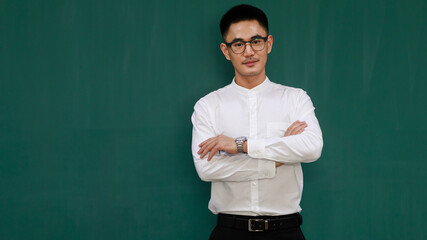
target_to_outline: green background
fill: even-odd
[[[71,1],[36,0],[30,1],[0,0],[0,239],[207,239],[217,219],[207,208],[211,184],[200,181],[194,168],[190,149],[192,125],[190,119],[195,102],[204,95],[229,83],[233,76],[233,67],[223,57],[219,48],[221,40],[218,24],[223,13],[239,1],[148,1],[126,0]],[[272,81],[306,90],[313,100],[324,137],[323,155],[316,163],[304,164],[305,186],[302,204],[304,220],[303,229],[307,239],[427,239],[426,145],[427,110],[425,92],[427,88],[427,2],[423,0],[402,1],[353,1],[337,0],[295,1],[247,1],[264,10],[269,17],[274,46],[267,65],[267,74]]]

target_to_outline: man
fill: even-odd
[[[323,145],[322,134],[314,112],[314,107],[308,95],[303,90],[285,86],[271,82],[266,75],[265,66],[273,45],[273,37],[268,34],[268,21],[266,15],[259,9],[249,5],[239,5],[230,9],[221,19],[220,28],[224,42],[220,46],[225,58],[231,62],[235,71],[235,77],[230,85],[213,92],[202,98],[196,103],[192,117],[193,128],[192,149],[196,170],[202,180],[211,182],[211,198],[208,207],[214,214],[218,214],[218,224],[212,233],[210,239],[305,239],[300,229],[302,220],[299,214],[303,183],[301,162],[312,162],[320,157]]]

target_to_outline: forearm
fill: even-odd
[[[199,176],[203,181],[247,181],[259,179],[272,178],[274,177],[276,172],[275,167],[275,162],[263,159],[254,159],[245,154],[237,154],[233,155],[224,153],[220,155],[218,153],[209,161],[207,161],[207,157],[200,159],[197,153],[193,153],[193,157],[196,169]]]
[[[258,158],[267,159],[283,163],[311,162],[316,160],[320,157],[323,145],[322,133],[318,122],[313,113],[304,118],[304,121],[297,121],[287,129],[285,136],[281,137],[280,136],[261,139],[248,139],[248,155],[254,158]]]
[[[248,153],[250,157],[266,159],[283,163],[289,163],[312,162],[316,160],[320,157],[322,151],[323,145],[322,137],[306,131],[302,134],[292,136],[263,139],[248,139]]]

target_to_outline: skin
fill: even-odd
[[[263,82],[266,78],[265,67],[267,60],[267,55],[271,52],[273,44],[273,36],[268,34],[267,45],[262,51],[254,51],[248,42],[247,44],[244,52],[240,54],[236,54],[231,51],[225,43],[221,43],[220,48],[227,60],[231,61],[235,70],[235,83],[248,89],[254,88]],[[258,35],[263,37],[267,36],[266,30],[259,24],[257,20],[246,21],[242,21],[237,23],[231,24],[229,29],[224,39],[228,43],[229,43],[236,39],[241,39],[248,41],[253,37]]]
[[[258,51],[254,51],[248,42],[244,52],[240,54],[235,54],[225,43],[221,43],[220,47],[226,59],[232,62],[235,72],[235,81],[238,85],[248,89],[252,89],[262,83],[266,79],[265,67],[267,60],[267,55],[271,52],[273,44],[273,37],[269,34],[264,50]],[[267,36],[266,30],[261,26],[257,20],[245,20],[230,25],[230,27],[224,38],[227,43],[229,43],[236,39],[242,39],[245,41],[249,41],[255,36]],[[198,152],[201,158],[205,157],[208,153],[208,162],[212,159],[214,155],[217,151],[224,151],[233,154],[238,154],[236,141],[232,138],[224,135],[218,135],[218,136],[210,138],[202,142],[199,146],[200,148]],[[302,122],[297,120],[287,128],[284,137],[301,134],[308,125],[306,122]],[[243,145],[243,151],[247,154],[247,141]],[[276,162],[276,168],[284,164],[282,163]]]

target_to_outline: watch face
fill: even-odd
[[[246,137],[239,137],[234,140],[238,141],[246,141],[247,140]]]

